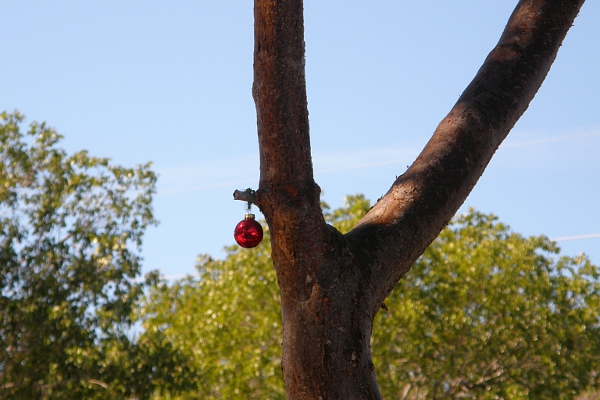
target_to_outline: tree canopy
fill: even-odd
[[[227,248],[228,255],[225,260],[215,260],[206,255],[199,256],[196,267],[199,273],[199,278],[189,277],[170,285],[164,282],[153,286],[141,310],[145,335],[160,332],[179,352],[188,356],[197,379],[190,385],[193,389],[176,398],[187,399],[248,399],[286,399],[280,367],[282,331],[280,309],[280,302],[275,273],[270,256],[270,246],[268,237],[256,249],[248,250],[235,245]]]
[[[382,390],[389,394],[401,392],[401,398],[544,399],[569,399],[590,385],[599,384],[600,362],[600,297],[599,270],[583,255],[576,257],[557,257],[559,248],[546,237],[525,237],[513,232],[494,217],[471,210],[468,214],[455,217],[450,228],[445,230],[416,263],[407,277],[399,282],[376,321],[374,336],[374,357]]]
[[[131,281],[141,273],[139,251],[145,228],[156,223],[151,209],[156,177],[148,164],[130,168],[111,165],[109,159],[93,157],[82,151],[69,155],[57,145],[62,137],[44,123],[32,123],[25,133],[21,132],[23,116],[17,112],[11,114],[3,112],[0,119],[0,397],[20,399],[29,398],[122,398],[126,395],[150,393],[155,389],[145,369],[149,364],[149,353],[130,340],[131,317],[136,302],[143,293],[144,284]]]
[[[585,257],[559,257],[559,248],[545,236],[524,238],[493,217],[471,210],[467,214],[456,217],[398,284],[375,320],[372,344],[379,384],[384,398],[424,399],[429,398],[506,398],[568,399],[598,383],[600,368],[600,298],[599,269]],[[270,242],[266,240],[253,251],[230,246],[224,262],[201,255],[197,265],[200,278],[189,277],[170,286],[164,283],[153,286],[144,308],[146,332],[160,331],[182,353],[188,355],[197,377],[192,390],[180,398],[286,398],[280,368],[282,326],[276,277],[270,255]],[[371,207],[363,195],[348,196],[345,207],[330,212],[325,204],[326,219],[343,232],[350,230]]]

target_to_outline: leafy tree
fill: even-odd
[[[23,116],[16,112],[0,114],[0,397],[19,399],[50,398],[54,399],[147,397],[155,388],[146,369],[152,365],[152,356],[143,343],[133,343],[128,336],[134,304],[143,293],[143,283],[135,283],[130,279],[139,275],[141,266],[136,250],[141,244],[145,228],[155,223],[151,204],[156,178],[148,163],[132,169],[111,165],[109,159],[92,157],[84,151],[69,155],[57,146],[61,136],[43,123],[32,123],[25,134],[20,131]],[[152,349],[169,349],[155,344]]]
[[[189,391],[176,398],[185,399],[286,399],[280,368],[282,331],[279,299],[275,273],[270,257],[270,246],[267,239],[262,244],[250,251],[241,250],[238,246],[227,247],[228,256],[224,261],[216,260],[204,255],[198,258],[197,268],[200,275],[197,279],[190,277],[170,285],[164,283],[153,286],[142,310],[145,332],[142,336],[159,332],[183,354],[187,355],[192,364],[187,367],[197,373]],[[264,234],[268,239],[268,229]]]
[[[496,221],[496,217],[472,211],[467,214],[456,217],[449,229],[445,229],[386,300],[385,311],[379,313],[375,323],[374,340],[374,355],[382,391],[390,395],[400,390],[404,399],[453,398],[492,399],[569,399],[596,382],[600,368],[600,270],[584,256],[552,258],[560,249],[546,237],[522,237]]]
[[[397,283],[447,224],[471,191],[498,147],[527,108],[546,76],[568,31],[583,4],[584,0],[519,0],[499,41],[446,118],[441,122],[423,151],[405,173],[396,179],[390,189],[353,230],[344,235],[327,225],[319,205],[320,188],[314,180],[311,155],[305,77],[303,0],[254,0],[254,80],[252,93],[256,104],[260,165],[259,187],[256,191],[234,192],[234,198],[255,203],[263,213],[271,233],[272,256],[280,290],[284,333],[282,364],[287,396],[291,399],[377,399],[381,397],[376,380],[369,343],[376,314]]]
[[[438,398],[571,399],[589,386],[600,385],[600,297],[599,270],[584,257],[556,257],[559,248],[545,237],[521,237],[495,218],[472,210],[467,214],[456,217],[419,259],[413,269],[397,285],[375,320],[372,345],[380,386],[385,398],[423,399]],[[202,277],[182,280],[171,286],[164,284],[154,286],[144,308],[146,332],[160,331],[190,359],[198,377],[192,390],[180,398],[286,399],[280,368],[281,337],[282,331],[276,276],[270,257],[270,243],[266,241],[253,251],[231,246],[224,262],[201,256],[197,265]],[[345,207],[331,211],[324,206],[326,219],[342,232],[349,231],[371,208],[363,195],[348,196]]]

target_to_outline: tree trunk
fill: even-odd
[[[320,207],[320,189],[313,179],[305,83],[303,9],[302,0],[255,0],[254,98],[256,103],[260,154],[260,182],[253,201],[264,214],[270,229],[273,259],[280,288],[284,332],[282,366],[287,393],[290,399],[380,399],[370,348],[370,337],[374,318],[382,303],[400,279],[445,226],[469,194],[496,150],[525,110],[542,83],[568,30],[584,0],[523,0],[518,3],[497,46],[491,52],[478,73],[411,167],[395,181],[388,192],[350,233],[343,235],[325,223]],[[236,191],[235,198],[246,199],[246,194]]]

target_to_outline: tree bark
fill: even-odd
[[[442,121],[418,158],[352,231],[344,236],[325,223],[320,207],[320,189],[313,179],[305,82],[303,0],[255,0],[254,97],[256,106],[260,157],[260,183],[253,200],[264,214],[270,229],[273,259],[280,288],[284,337],[282,367],[289,399],[381,399],[371,358],[370,337],[374,318],[382,303],[400,279],[445,226],[469,194],[498,147],[527,107],[542,83],[584,0],[521,0],[512,14],[499,42],[446,118]],[[245,199],[243,192],[237,192],[236,198]]]

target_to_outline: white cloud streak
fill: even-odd
[[[246,156],[241,158],[204,162],[178,167],[159,168],[158,172],[160,176],[158,195],[170,195],[201,191],[224,187],[234,187],[239,185],[256,184],[258,180],[258,156]],[[404,149],[390,148],[371,148],[360,150],[316,153],[313,158],[316,176],[317,175],[372,168],[403,163],[410,164],[418,154],[419,150],[415,148]],[[586,133],[545,138],[537,140],[510,143],[504,142],[499,149],[505,149],[578,139],[596,136],[600,136],[600,131]],[[239,176],[248,172],[250,166],[255,166],[256,178],[249,179],[232,180],[232,176]],[[189,184],[196,181],[198,184]]]

